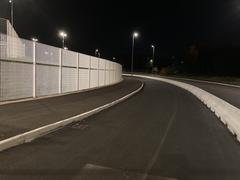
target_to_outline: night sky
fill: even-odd
[[[15,0],[15,27],[20,37],[29,39],[34,36],[38,38],[40,42],[61,47],[61,42],[57,35],[58,31],[62,29],[68,32],[67,47],[72,50],[93,55],[96,48],[100,49],[102,57],[109,59],[116,57],[117,61],[127,67],[129,66],[131,54],[131,37],[132,31],[136,30],[140,33],[140,37],[136,42],[136,66],[142,67],[148,57],[151,57],[151,50],[150,46],[153,42],[156,46],[157,61],[163,57],[172,56],[180,57],[184,55],[185,50],[193,44],[199,44],[203,46],[216,47],[225,47],[240,46],[240,0],[189,0],[141,1],[97,1],[89,0],[85,1],[61,0]],[[8,0],[0,0],[0,17],[9,18],[10,14],[10,8]]]

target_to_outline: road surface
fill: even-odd
[[[240,87],[227,86],[218,84],[211,83],[205,82],[196,81],[192,80],[188,80],[179,78],[169,78],[172,79],[190,84],[200,88],[209,92],[235,106],[236,107],[240,108]]]
[[[171,85],[151,80],[142,79],[145,83],[145,87],[143,91],[129,100],[95,116],[89,118],[78,124],[73,124],[54,133],[48,135],[31,143],[16,147],[0,153],[0,180],[11,180],[15,179],[22,180],[68,180],[66,179],[76,180],[80,179],[87,180],[129,180],[170,180],[174,179],[185,180],[236,180],[240,179],[240,145],[232,136],[227,129],[215,116],[210,110],[191,94],[181,89]]]
[[[69,118],[94,109],[121,98],[138,89],[142,84],[140,81],[133,80],[126,78],[123,82],[110,86],[85,92],[84,92],[62,96],[43,99],[23,102],[3,105],[0,106],[0,141],[26,132]]]

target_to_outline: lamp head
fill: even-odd
[[[139,33],[135,32],[133,34],[134,39],[135,38],[139,37]]]
[[[68,37],[67,36],[67,35],[64,31],[60,31],[59,33],[59,37],[60,36],[64,38]]]
[[[36,38],[32,38],[32,41],[37,42],[38,42],[38,39]]]

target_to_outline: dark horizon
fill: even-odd
[[[206,0],[193,1],[187,0],[162,2],[148,1],[144,3],[136,1],[126,2],[119,1],[109,2],[90,1],[78,3],[72,0],[64,2],[53,0],[49,1],[45,0],[38,1],[26,0],[15,1],[14,16],[16,30],[21,37],[29,39],[34,36],[38,38],[40,42],[60,47],[61,42],[57,35],[58,31],[62,29],[68,33],[67,46],[71,50],[93,55],[96,48],[100,49],[103,58],[111,59],[116,56],[116,61],[129,69],[131,53],[131,36],[134,29],[140,33],[140,37],[136,40],[135,61],[136,68],[144,68],[147,61],[151,56],[151,44],[156,45],[156,61],[162,60],[162,65],[174,56],[180,61],[185,58],[186,53],[192,45],[207,48],[234,48],[236,49],[240,47],[240,35],[237,34],[240,30],[240,4],[237,0],[233,0],[229,2],[213,0],[211,2]],[[10,8],[8,0],[2,0],[0,3],[0,17],[9,19],[10,15]]]

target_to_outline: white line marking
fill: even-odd
[[[165,141],[171,127],[174,119],[175,119],[177,112],[176,106],[174,109],[174,113],[171,116],[166,130],[163,137],[154,154],[146,169],[144,174],[143,175],[141,179],[144,180],[146,180],[148,177],[148,175],[150,171],[153,167],[157,160],[157,158],[158,158],[161,151],[163,145]]]

